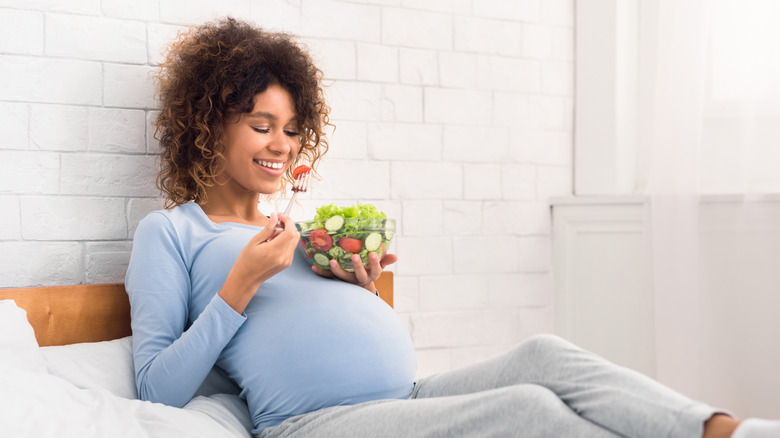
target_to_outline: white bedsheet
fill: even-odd
[[[0,305],[0,437],[19,438],[33,437],[84,438],[165,437],[250,438],[251,420],[245,403],[218,373],[212,372],[197,396],[182,409],[135,399],[130,338],[106,342],[57,347],[39,348],[24,311],[8,300],[1,300]]]
[[[249,437],[247,430],[231,412],[230,399],[233,395],[217,395],[209,397],[198,397],[183,409],[179,409],[157,403],[146,402],[118,397],[103,389],[81,389],[60,377],[13,368],[2,368],[0,372],[0,392],[2,399],[0,406],[0,435],[10,437],[165,437]]]
[[[102,389],[81,389],[60,377],[13,368],[4,367],[0,372],[0,436],[9,437],[151,437],[250,437],[247,429],[232,412],[235,408],[232,403],[243,403],[237,396],[220,394],[209,397],[198,397],[181,410],[160,404],[122,398]]]

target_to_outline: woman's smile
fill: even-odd
[[[260,160],[253,160],[255,164],[268,174],[274,176],[282,176],[286,169],[285,161]]]

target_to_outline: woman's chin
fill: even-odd
[[[282,184],[277,184],[275,185],[262,185],[254,188],[253,191],[263,197],[268,197],[273,195],[279,192]]]

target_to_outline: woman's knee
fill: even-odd
[[[554,334],[546,333],[541,333],[532,335],[524,340],[521,344],[527,344],[532,345],[538,348],[559,348],[572,346],[572,344],[559,336]]]
[[[576,348],[573,344],[556,335],[543,333],[545,334],[537,334],[530,337],[521,342],[515,349],[515,354],[534,362],[546,359],[553,359],[565,352]]]

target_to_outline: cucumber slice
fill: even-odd
[[[394,220],[385,218],[383,222],[384,232],[385,238],[388,242],[391,241],[394,236],[396,229],[396,223]]]
[[[339,215],[334,215],[328,219],[325,223],[325,229],[330,232],[335,232],[342,228],[344,224],[344,218]]]
[[[326,255],[323,253],[319,252],[314,254],[313,259],[316,264],[320,267],[324,268],[329,269],[329,264],[330,258]]]
[[[369,251],[374,251],[379,248],[382,242],[382,238],[379,232],[371,232],[365,239],[365,248]]]

